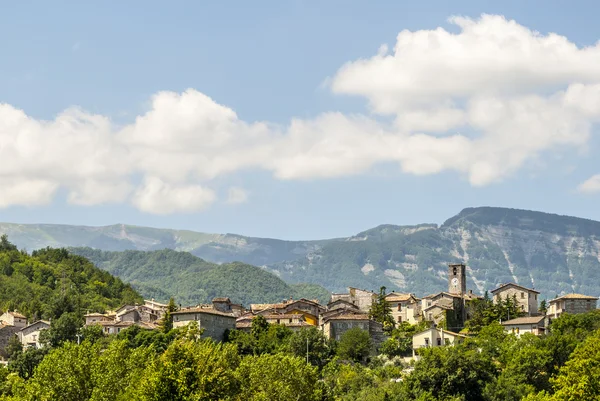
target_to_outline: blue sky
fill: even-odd
[[[4,222],[100,225],[121,223],[293,239],[344,236],[381,224],[441,223],[467,206],[499,206],[538,210],[600,220],[600,165],[596,157],[600,144],[598,125],[600,118],[596,44],[600,36],[596,2],[432,2],[360,1],[238,3],[235,7],[221,2],[179,2],[174,7],[151,1],[89,3],[85,2],[14,2],[5,4],[0,15],[0,141],[0,217]],[[406,29],[404,49],[393,58],[397,35]],[[519,54],[533,42],[532,58],[511,63]],[[466,23],[448,21],[451,16],[469,17],[475,28]],[[513,39],[496,48],[495,38],[506,34]],[[549,32],[565,37],[555,49]],[[483,20],[482,13],[505,17]],[[439,29],[458,38],[445,40]],[[542,121],[529,121],[529,115],[539,115]],[[420,50],[426,37],[428,53]]]

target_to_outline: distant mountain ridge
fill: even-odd
[[[479,292],[492,289],[502,283],[512,281],[539,290],[546,299],[566,292],[579,292],[600,296],[600,222],[579,218],[525,210],[489,207],[466,208],[441,224],[425,224],[409,226],[382,225],[346,238],[312,241],[287,241],[246,237],[233,234],[220,235],[120,225],[96,228],[68,226],[0,224],[0,233],[7,233],[10,239],[20,247],[33,249],[45,246],[86,246],[108,250],[168,248],[187,251],[206,260],[219,263],[239,261],[264,267],[289,283],[317,283],[332,291],[340,291],[350,286],[376,290],[383,284],[390,290],[413,292],[420,296],[447,288],[446,273],[447,263],[465,262],[468,266],[468,286]]]

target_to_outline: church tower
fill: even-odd
[[[466,266],[463,264],[450,264],[448,272],[449,288],[449,293],[454,294],[466,294]]]

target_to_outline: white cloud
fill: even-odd
[[[230,204],[239,204],[244,203],[247,201],[248,197],[248,192],[242,188],[236,187],[231,187],[228,191],[227,203]]]
[[[206,208],[216,200],[215,192],[211,190],[198,185],[172,185],[164,182],[160,179],[155,177],[148,177],[135,193],[132,201],[135,206],[142,211],[155,214],[168,214],[176,212],[183,212],[187,213],[200,211]]]
[[[600,174],[596,174],[585,181],[578,186],[578,188],[579,192],[586,193],[595,193],[600,192]]]
[[[569,148],[586,148],[594,125],[600,118],[600,44],[581,49],[564,37],[553,34],[543,35],[499,16],[483,16],[476,20],[454,18],[450,20],[460,28],[457,34],[443,29],[401,32],[391,53],[384,45],[375,56],[347,63],[327,82],[335,93],[366,97],[374,113],[393,117],[390,124],[369,116],[326,112],[312,119],[292,119],[288,126],[242,121],[233,110],[192,89],[182,93],[160,92],[153,96],[150,109],[127,126],[115,127],[108,117],[91,114],[76,108],[68,109],[50,121],[39,121],[8,104],[0,104],[0,207],[50,203],[59,188],[66,189],[68,202],[84,205],[128,201],[144,212],[160,214],[201,211],[217,200],[210,182],[221,176],[248,169],[269,170],[278,180],[327,179],[364,173],[378,163],[396,163],[404,173],[422,175],[454,171],[477,187],[501,180],[544,157],[547,152],[560,153]],[[245,200],[241,189],[231,188],[226,200],[233,203]]]

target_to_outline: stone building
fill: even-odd
[[[405,294],[392,292],[385,297],[386,302],[390,305],[394,321],[398,324],[405,322],[412,324],[418,323],[420,312],[420,301],[413,294]]]
[[[227,330],[232,330],[236,328],[236,317],[231,313],[222,312],[212,307],[199,306],[199,307],[184,308],[172,313],[174,328],[185,326],[192,322],[197,322],[199,328],[204,329],[203,336],[211,338],[216,341],[224,341]]]
[[[16,311],[8,311],[0,315],[0,324],[2,324],[22,328],[27,325],[27,320],[25,316],[21,314]]]
[[[50,322],[42,320],[39,320],[21,329],[17,334],[19,340],[24,348],[40,348],[41,346],[39,338],[41,331],[46,330],[50,328]]]
[[[493,298],[493,302],[497,303],[501,300],[506,300],[507,298],[516,299],[517,303],[521,310],[531,316],[538,314],[538,296],[541,292],[513,283],[506,283],[491,291]]]
[[[433,324],[430,328],[414,335],[413,336],[413,357],[417,358],[418,357],[417,353],[419,349],[423,348],[445,346],[449,346],[463,342],[467,336],[438,327]]]
[[[133,305],[123,305],[115,311],[110,311],[106,313],[89,313],[84,316],[86,321],[84,326],[99,325],[102,327],[105,334],[117,334],[123,330],[134,325],[138,326],[144,329],[151,330],[158,328],[159,322],[163,318],[168,305],[162,304],[153,300],[148,300],[142,305],[137,304]]]
[[[322,328],[324,335],[328,338],[332,338],[339,341],[344,333],[349,330],[355,328],[359,328],[368,332],[371,338],[373,345],[373,352],[375,352],[380,344],[387,338],[384,333],[382,324],[371,320],[367,314],[359,313],[344,313],[324,319],[324,322]]]
[[[508,320],[501,323],[505,331],[512,333],[519,337],[523,334],[528,333],[536,335],[540,335],[544,334],[545,330],[545,316],[540,315],[536,316],[522,317]]]
[[[27,320],[25,316],[15,311],[8,311],[0,315],[0,355],[3,359],[7,356],[5,350],[11,338],[17,335],[18,331],[27,326]]]
[[[217,310],[226,313],[231,313],[237,317],[241,316],[245,311],[241,304],[236,304],[231,302],[230,298],[226,297],[217,297],[212,300],[213,307]]]
[[[269,315],[276,314],[300,314],[304,316],[304,321],[310,325],[317,326],[319,323],[319,315],[327,309],[314,300],[301,299],[299,300],[288,299],[290,300],[284,300],[280,303],[272,304],[251,304],[250,309],[253,314]]]
[[[356,305],[361,311],[365,312],[369,312],[371,306],[373,302],[377,297],[377,294],[371,291],[350,287],[348,288],[348,293],[336,294],[332,294],[331,298],[331,302],[334,302],[338,300],[343,300],[352,304]]]
[[[319,319],[319,326],[323,326],[325,320],[331,317],[349,313],[352,314],[352,313],[357,314],[362,313],[356,305],[342,299],[337,299],[337,300],[330,302],[327,306],[325,311],[320,314]]]
[[[549,301],[548,309],[546,315],[551,319],[558,318],[561,314],[566,313],[572,314],[583,313],[596,309],[597,297],[573,293],[561,296],[553,300]]]

